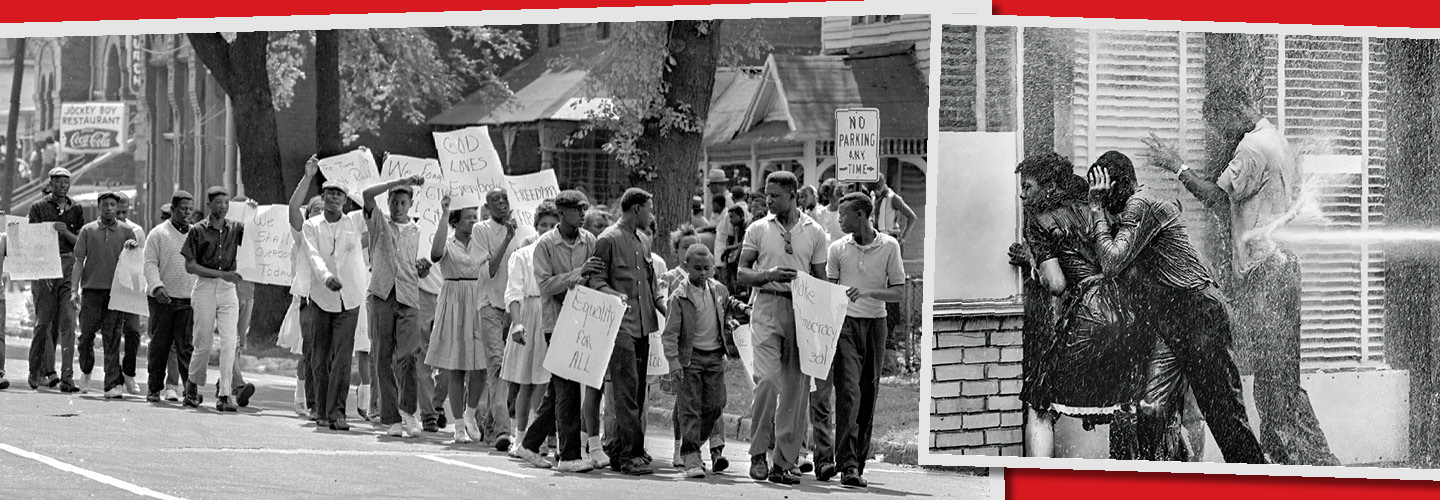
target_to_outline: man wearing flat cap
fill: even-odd
[[[81,392],[87,391],[94,366],[93,343],[98,332],[102,340],[104,356],[104,398],[109,399],[123,399],[125,381],[122,375],[122,337],[124,326],[124,314],[109,308],[112,281],[123,250],[137,248],[144,237],[131,226],[119,220],[117,214],[121,198],[117,193],[107,192],[100,195],[97,200],[101,218],[82,226],[73,249],[73,288],[81,297],[79,350],[82,379]]]
[[[72,299],[71,281],[67,276],[55,279],[37,280],[32,284],[32,296],[36,311],[36,321],[29,356],[29,384],[33,390],[42,387],[58,388],[63,392],[78,392],[73,377],[73,363],[75,355],[75,333],[76,311]],[[28,223],[52,223],[58,235],[62,269],[72,268],[74,264],[73,252],[78,233],[85,224],[83,210],[68,195],[72,174],[64,168],[55,168],[49,172],[48,194],[29,208]],[[55,369],[57,348],[62,352],[61,372],[58,378]]]

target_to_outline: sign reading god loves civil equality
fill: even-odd
[[[445,182],[439,162],[434,159],[412,157],[403,155],[387,154],[384,160],[381,181],[387,182],[391,180],[418,175],[424,177],[425,184],[413,188],[415,193],[410,211],[411,217],[415,218],[420,228],[419,243],[416,252],[418,257],[429,257],[432,240],[440,224],[447,224],[447,214],[443,213],[441,206],[443,198],[449,191],[449,185]],[[377,207],[388,216],[388,193],[381,193],[376,199]]]
[[[558,182],[554,170],[543,170],[536,173],[518,176],[505,176],[508,199],[517,227],[513,241],[519,242],[537,233],[534,228],[536,211],[543,200],[553,198],[559,194]]]
[[[8,226],[7,256],[5,264],[6,270],[13,280],[21,281],[47,279],[58,279],[62,277],[61,262],[58,249],[58,236],[53,223],[45,223],[31,224],[27,223]]]
[[[799,350],[802,373],[817,379],[828,379],[841,328],[848,310],[849,299],[846,294],[848,288],[815,278],[805,273],[800,273],[791,284],[795,317],[796,340]]]
[[[583,286],[576,286],[568,292],[555,326],[543,367],[554,375],[595,388],[601,388],[613,349],[625,308],[620,298]]]
[[[841,182],[877,182],[880,171],[879,128],[880,123],[879,110],[872,108],[858,108],[836,110],[836,131],[835,150],[837,179]]]
[[[506,187],[505,177],[499,156],[492,143],[487,127],[480,126],[466,128],[449,132],[432,132],[445,180],[451,189],[451,210],[482,206],[484,194],[493,188]]]
[[[281,286],[290,286],[293,278],[292,253],[294,243],[288,217],[288,207],[284,205],[265,205],[257,208],[249,221],[245,221],[245,231],[237,256],[237,271],[246,281]]]
[[[349,198],[359,204],[363,204],[363,190],[379,182],[379,171],[369,150],[365,148],[359,148],[350,152],[325,158],[319,160],[319,168],[327,180],[340,182],[347,188]]]
[[[128,122],[125,103],[65,103],[61,104],[60,123],[60,143],[61,152],[69,154],[99,154],[125,151],[126,134]]]

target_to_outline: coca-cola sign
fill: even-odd
[[[63,152],[73,154],[94,154],[124,151],[128,121],[124,103],[63,103],[60,118],[61,146]]]

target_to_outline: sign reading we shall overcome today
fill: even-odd
[[[841,182],[878,182],[880,162],[879,137],[880,118],[878,109],[868,108],[859,109],[842,109],[836,111],[836,135],[835,150],[837,179]]]
[[[60,120],[60,145],[62,153],[73,154],[98,154],[124,151],[128,121],[125,103],[63,103],[61,107]]]
[[[265,205],[259,207],[245,224],[245,230],[237,258],[237,271],[247,281],[279,286],[289,286],[293,280],[292,259],[293,238],[288,220],[288,207],[284,205]]]
[[[625,308],[620,298],[583,286],[576,286],[568,292],[555,326],[543,367],[554,375],[579,382],[597,389],[601,388],[614,346]]]

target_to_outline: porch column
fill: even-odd
[[[817,141],[811,140],[805,142],[803,146],[802,158],[803,174],[806,185],[819,186],[819,171],[816,158],[816,153]]]

